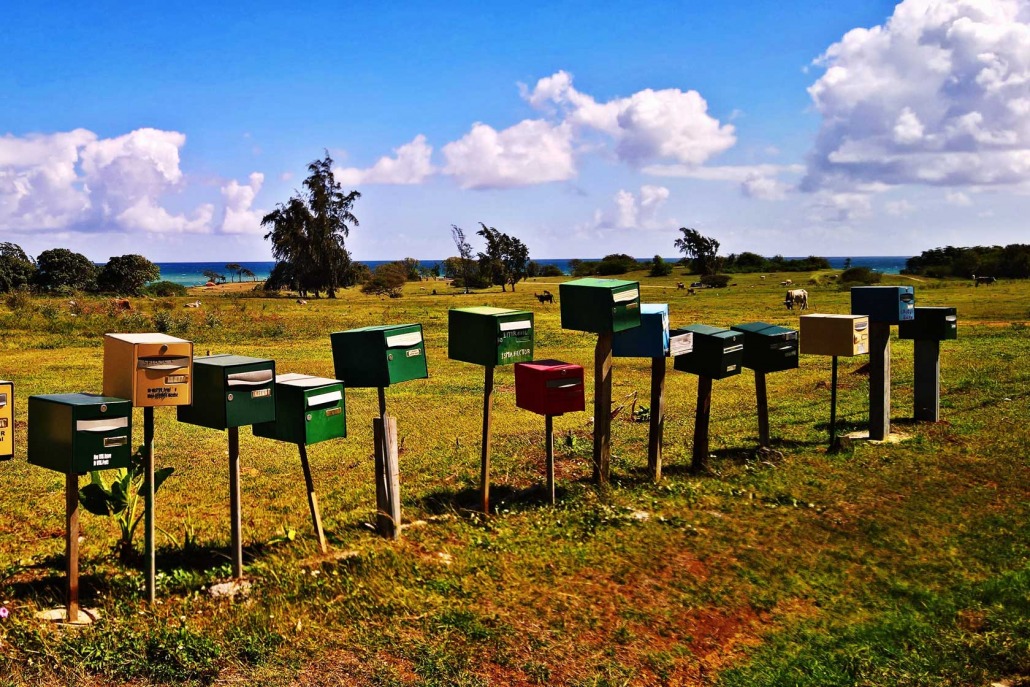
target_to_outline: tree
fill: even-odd
[[[37,258],[36,267],[32,282],[40,290],[48,292],[64,292],[78,290],[90,290],[96,286],[97,268],[86,256],[63,248],[44,250]]]
[[[237,263],[230,263],[225,265],[226,270],[230,273],[230,280],[233,274],[239,276],[242,282],[242,266]]]
[[[0,293],[4,293],[27,286],[31,281],[35,266],[19,245],[8,242],[0,242]]]
[[[350,256],[345,247],[345,240],[349,235],[351,225],[358,226],[359,222],[352,212],[353,204],[362,196],[358,191],[344,193],[340,184],[336,182],[332,169],[333,161],[326,150],[324,159],[313,161],[308,167],[309,175],[303,184],[305,191],[292,197],[262,218],[261,226],[270,228],[264,239],[272,241],[272,254],[278,263],[288,263],[291,268],[282,270],[292,278],[294,287],[304,295],[311,290],[317,298],[320,290],[325,290],[329,298],[335,298],[338,287],[352,285],[354,277]]]
[[[407,266],[401,261],[396,261],[378,266],[362,287],[362,292],[371,295],[387,295],[392,298],[401,296],[401,291],[409,276]]]
[[[660,255],[655,255],[652,261],[649,276],[656,277],[661,277],[670,275],[673,269],[671,264],[665,262]]]
[[[843,270],[847,270],[851,268],[852,264],[852,258],[848,257],[844,260],[843,266]]]
[[[208,269],[203,271],[203,275],[211,282],[217,283],[221,283],[227,280],[225,276],[212,270]]]
[[[256,276],[254,272],[248,268],[242,266],[240,270],[241,282],[243,277],[247,277],[253,280]]]
[[[675,240],[674,246],[688,258],[693,261],[693,267],[696,272],[702,275],[714,274],[718,268],[718,251],[720,244],[716,239],[703,236],[696,229],[681,227],[680,230],[684,236]]]
[[[405,269],[407,281],[421,281],[421,276],[419,262],[417,259],[408,257],[400,261],[401,265]]]
[[[101,269],[97,279],[98,288],[102,291],[116,293],[124,295],[140,295],[145,285],[160,278],[160,269],[153,263],[141,255],[131,254],[110,258],[107,264]]]
[[[487,242],[487,248],[486,253],[479,253],[480,265],[482,271],[487,273],[491,283],[502,286],[502,291],[506,290],[506,285],[511,285],[514,293],[516,283],[527,277],[527,265],[529,261],[529,252],[527,247],[518,239],[480,222],[481,230],[476,233],[484,238]]]
[[[472,247],[466,239],[463,230],[455,225],[452,225],[451,235],[459,253],[459,262],[458,266],[464,287],[464,293],[469,294],[470,280],[472,276],[474,267]]]

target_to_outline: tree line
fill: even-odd
[[[141,295],[148,283],[154,282],[160,278],[160,270],[154,263],[142,256],[134,254],[111,257],[104,265],[97,265],[83,255],[64,248],[47,249],[33,259],[18,245],[3,241],[0,245],[0,294],[18,290],[28,290],[48,294],[65,294],[77,291],[111,293],[122,295]]]
[[[908,259],[902,273],[906,274],[940,278],[955,277],[971,279],[973,275],[1003,278],[1030,278],[1030,244],[1011,244],[1006,246],[946,247],[924,251],[919,255]]]

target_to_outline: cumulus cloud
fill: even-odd
[[[0,228],[18,231],[87,231],[210,232],[214,208],[206,203],[190,213],[172,213],[159,203],[160,196],[180,187],[183,181],[179,153],[187,138],[180,132],[142,128],[114,138],[101,138],[85,129],[49,134],[32,134],[22,137],[8,135],[0,139]]]
[[[806,190],[825,188],[844,190],[857,183],[912,184],[967,186],[1020,184],[1030,180],[1030,30],[1030,8],[1024,0],[904,0],[885,24],[868,29],[854,29],[833,45],[815,62],[826,71],[808,90],[823,120],[802,186]]]
[[[800,174],[805,168],[801,165],[785,165],[763,164],[758,165],[714,166],[666,165],[651,165],[643,168],[644,173],[655,176],[689,178],[712,181],[733,182],[739,184],[741,193],[746,197],[767,200],[782,200],[794,188],[792,184],[783,181],[780,177]]]
[[[264,181],[264,174],[255,171],[249,177],[247,184],[241,184],[235,179],[220,188],[225,208],[221,226],[221,232],[229,234],[261,233],[265,230],[259,225],[265,212],[252,209],[253,202]]]
[[[972,205],[972,201],[969,196],[965,193],[957,191],[951,191],[946,194],[945,199],[948,204],[963,207]]]
[[[483,123],[476,123],[465,136],[444,146],[442,152],[446,162],[443,168],[444,173],[454,176],[462,188],[474,189],[507,188],[571,179],[577,172],[573,156],[572,129],[568,124],[553,124],[544,120],[525,120],[500,132]]]
[[[640,229],[652,229],[667,228],[676,224],[673,220],[663,220],[658,217],[659,211],[666,203],[671,195],[669,189],[663,186],[645,185],[639,189],[639,196],[622,188],[614,196],[614,212],[605,213],[600,210],[595,212],[594,225],[600,228]]]
[[[888,215],[901,217],[912,214],[915,210],[915,206],[905,200],[888,202],[885,206],[885,210]]]
[[[810,220],[818,222],[824,222],[847,223],[869,217],[872,213],[872,206],[870,194],[860,193],[822,191],[816,194],[808,206]]]
[[[419,184],[434,173],[435,169],[431,162],[432,146],[428,145],[424,135],[419,134],[410,142],[395,149],[393,157],[383,156],[371,167],[366,169],[352,168],[337,169],[334,173],[340,183],[350,186],[365,184]]]

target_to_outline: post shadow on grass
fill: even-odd
[[[416,506],[433,515],[454,514],[463,517],[472,517],[481,513],[481,490],[477,487],[469,487],[459,490],[443,489],[432,492],[416,501]],[[545,484],[541,483],[522,489],[503,484],[491,485],[491,509],[494,513],[504,510],[521,511],[551,506],[549,493]],[[564,487],[556,486],[556,498],[565,497],[567,491]]]

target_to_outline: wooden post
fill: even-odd
[[[490,445],[492,426],[492,408],[493,388],[494,366],[488,364],[485,368],[484,394],[483,401],[483,418],[481,452],[481,505],[483,514],[489,514],[489,484],[490,462]]]
[[[831,410],[829,431],[830,437],[829,449],[832,453],[838,450],[839,444],[836,429],[838,373],[838,356],[833,356],[832,361],[831,384]]]
[[[598,334],[598,339],[595,349],[594,439],[593,444],[593,481],[598,484],[608,484],[610,475],[610,438],[612,383],[612,348],[613,334],[609,332]]]
[[[147,600],[150,605],[154,605],[156,598],[156,566],[155,543],[155,480],[154,407],[143,407],[143,421],[144,441],[143,454],[145,471],[144,494],[145,571]]]
[[[378,387],[378,400],[379,412],[380,418],[385,418],[386,414],[386,404],[385,387]]]
[[[243,576],[242,529],[240,478],[239,443],[239,427],[232,427],[228,430],[229,474],[231,525],[231,556],[233,577],[237,580],[241,580]]]
[[[758,417],[759,439],[759,446],[766,448],[770,446],[770,440],[766,376],[764,372],[755,371],[755,381]]]
[[[299,442],[298,446],[307,492],[309,507],[313,525],[319,544],[321,553],[326,554],[328,549],[323,529],[317,497],[314,487],[305,444]]]
[[[700,473],[706,471],[709,448],[709,430],[712,392],[712,378],[705,376],[698,376],[698,393],[696,410],[691,471],[695,473]]]
[[[661,480],[663,438],[665,414],[664,409],[666,366],[666,359],[662,357],[652,357],[651,377],[650,419],[648,443],[648,475],[656,483]]]
[[[936,340],[929,340],[917,339],[914,344],[914,419],[918,421],[939,422],[940,376],[940,342]]]
[[[549,414],[545,416],[545,441],[546,455],[547,489],[551,505],[556,503],[555,491],[554,468],[553,422],[553,416]]]
[[[79,536],[78,497],[78,474],[66,474],[66,563],[67,579],[66,618],[69,623],[78,623],[79,607],[79,578],[78,569],[79,557],[78,540]]]
[[[870,337],[869,426],[869,439],[874,440],[884,440],[890,433],[890,384],[891,380],[890,357],[890,325],[882,322],[870,322]]]
[[[397,432],[396,417],[376,418],[373,422],[376,445],[375,463],[377,508],[376,527],[378,534],[389,539],[398,539],[400,534],[401,518]]]

